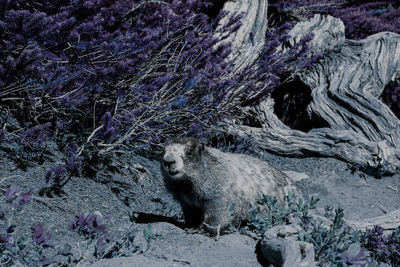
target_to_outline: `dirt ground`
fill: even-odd
[[[157,222],[158,218],[175,218],[181,215],[180,207],[165,190],[160,171],[159,162],[141,157],[127,154],[121,155],[112,163],[114,168],[100,169],[95,177],[73,177],[63,188],[59,194],[47,196],[38,194],[46,187],[45,177],[46,171],[56,164],[62,162],[61,154],[54,152],[48,155],[48,159],[42,164],[32,162],[26,171],[20,169],[16,164],[14,155],[10,155],[0,149],[0,188],[3,192],[2,203],[4,203],[4,191],[10,184],[15,183],[20,187],[23,192],[33,189],[33,198],[28,204],[17,211],[7,214],[12,223],[17,225],[15,235],[31,238],[30,227],[34,224],[40,223],[52,232],[52,238],[58,244],[70,244],[77,254],[84,253],[79,245],[82,241],[82,237],[68,228],[68,224],[77,213],[97,211],[106,216],[111,216],[113,229],[126,229],[135,224],[132,220],[132,213],[138,213],[156,215],[156,217],[149,216],[153,222]],[[318,206],[322,207],[329,205],[335,207],[339,206],[345,208],[345,218],[353,220],[360,220],[371,217],[379,216],[394,210],[400,209],[400,176],[386,177],[378,179],[360,172],[351,173],[350,165],[339,160],[327,158],[287,158],[266,154],[265,159],[278,169],[306,174],[308,178],[296,183],[305,196],[316,196],[320,198]],[[249,255],[254,255],[253,246],[244,246],[249,251]],[[92,255],[87,255],[85,259],[89,262],[93,261]],[[181,247],[186,248],[187,244],[182,242]],[[199,254],[199,258],[207,254]],[[154,255],[150,258],[160,258]]]

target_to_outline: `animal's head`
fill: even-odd
[[[203,143],[196,139],[190,138],[177,138],[170,142],[165,148],[165,152],[162,161],[161,166],[163,173],[173,179],[179,179],[183,178],[189,169],[193,168],[193,165],[199,162],[201,159],[205,148]]]

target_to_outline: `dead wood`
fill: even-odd
[[[256,106],[244,108],[242,112],[260,123],[261,127],[250,127],[237,122],[233,123],[225,122],[222,128],[232,136],[250,136],[261,149],[282,155],[300,157],[313,156],[334,157],[350,163],[376,176],[389,175],[398,173],[400,164],[400,122],[390,109],[379,98],[386,84],[400,74],[400,35],[388,32],[378,33],[360,41],[349,40],[344,37],[344,25],[338,18],[316,15],[312,19],[298,24],[288,33],[293,37],[292,41],[298,40],[303,36],[312,32],[315,36],[310,45],[310,55],[321,52],[325,57],[310,68],[295,75],[309,90],[310,100],[304,112],[310,122],[315,123],[309,131],[298,130],[283,123],[274,112],[274,100],[270,98]],[[226,3],[224,8],[232,12],[247,9],[242,28],[230,38],[234,51],[232,60],[238,67],[239,72],[241,68],[253,64],[261,51],[267,21],[266,10],[267,1],[240,0]],[[248,36],[249,31],[256,33],[258,45],[252,46]],[[290,109],[286,109],[286,118],[297,114],[290,114]]]

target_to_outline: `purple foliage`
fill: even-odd
[[[59,183],[64,175],[67,173],[67,169],[66,169],[65,165],[57,165],[56,167],[52,168],[46,172],[45,179],[46,179],[46,183],[49,183],[50,181],[54,181],[55,184]]]
[[[10,203],[14,202],[14,208],[18,208],[24,205],[30,201],[33,191],[32,189],[27,192],[23,193],[20,189],[16,184],[13,184],[7,188],[5,196],[5,200]]]
[[[5,196],[7,198],[5,198],[7,202],[12,202],[17,198],[18,194],[20,191],[19,187],[14,183],[12,185],[7,188]]]
[[[31,199],[33,191],[31,188],[28,192],[24,193],[20,193],[16,200],[14,204],[14,208],[17,208],[22,206],[29,202]]]
[[[362,39],[372,34],[384,31],[388,31],[400,33],[400,5],[399,1],[391,0],[389,1],[365,1],[362,3],[355,1],[348,1],[339,9],[334,9],[330,12],[333,16],[338,17],[344,22],[346,29],[346,37],[353,39]]]
[[[51,132],[50,130],[52,123],[48,122],[28,129],[24,131],[19,134],[19,138],[18,140],[26,147],[31,147],[32,149],[36,149],[41,148],[45,141],[51,136]]]
[[[138,133],[130,139],[143,143],[172,129],[152,129],[140,123],[152,117],[163,117],[162,110],[147,110],[147,102],[157,100],[162,107],[173,106],[179,111],[191,105],[197,105],[202,96],[211,95],[212,100],[193,115],[201,119],[206,110],[213,108],[222,101],[230,81],[219,78],[230,70],[225,59],[230,50],[228,43],[215,47],[218,41],[213,35],[216,18],[223,15],[213,13],[213,7],[224,2],[220,0],[199,1],[193,0],[171,0],[150,2],[143,0],[54,1],[42,0],[33,3],[17,0],[13,1],[1,1],[0,22],[0,74],[0,86],[6,88],[0,98],[24,99],[22,104],[17,101],[4,101],[5,106],[12,107],[15,112],[24,112],[25,116],[17,116],[26,129],[19,137],[27,144],[34,143],[40,145],[53,134],[60,133],[58,122],[63,121],[62,133],[76,135],[74,142],[87,138],[97,126],[104,125],[91,141],[95,143],[112,143],[136,122]],[[241,15],[231,16],[227,30],[231,32],[237,29]],[[173,116],[178,117],[182,125],[194,117],[174,112]],[[218,116],[214,111],[213,118]]]
[[[105,224],[102,223],[109,218],[105,218],[102,216],[98,214],[82,213],[79,214],[75,215],[74,219],[68,223],[68,225],[70,229],[78,232],[86,236],[91,236],[95,235],[104,234],[107,230],[107,228]]]
[[[56,246],[51,242],[51,233],[44,228],[43,225],[39,224],[38,224],[31,226],[32,237],[35,244],[38,245],[42,246],[43,248],[54,247]]]
[[[116,136],[118,131],[118,121],[116,120],[112,117],[110,112],[106,112],[101,119],[101,122],[103,126],[100,131],[97,132],[96,137],[98,139],[108,141],[106,142],[111,143]]]
[[[65,165],[66,170],[71,173],[76,172],[81,168],[83,159],[84,158],[79,155],[78,154],[78,147],[76,144],[70,147],[69,148],[68,146],[66,150],[69,155],[69,158],[67,158]]]
[[[400,228],[398,228],[389,235],[384,235],[384,229],[380,226],[376,226],[372,229],[367,229],[367,230],[362,238],[365,248],[373,252],[376,260],[392,264],[394,266],[399,266],[400,262]]]
[[[175,135],[190,135],[204,138],[209,137],[211,126],[220,120],[233,115],[239,106],[253,105],[267,97],[286,75],[308,67],[319,58],[307,56],[307,43],[313,36],[308,36],[283,52],[276,49],[289,40],[286,34],[292,23],[267,32],[267,41],[258,63],[233,76],[232,67],[226,59],[231,52],[230,42],[220,42],[239,28],[243,14],[235,14],[228,18],[224,36],[215,38],[216,23],[227,13],[219,12],[225,0],[173,0],[157,1],[135,0],[96,0],[58,1],[38,0],[33,3],[21,0],[9,1],[0,1],[0,51],[0,87],[5,89],[0,96],[0,101],[19,122],[21,129],[16,129],[22,144],[41,149],[48,138],[54,138],[61,149],[75,143],[86,150],[78,153],[68,153],[64,163],[55,166],[46,173],[46,181],[60,185],[63,178],[81,169],[83,162],[96,153],[122,145],[131,144],[137,152],[148,152],[153,145],[158,145]]]
[[[83,157],[79,156],[77,151],[78,147],[76,144],[74,145],[66,148],[66,151],[69,157],[65,159],[65,163],[64,164],[60,164],[54,167],[47,171],[45,176],[46,182],[47,183],[51,182],[56,186],[61,186],[62,188],[61,182],[64,176],[68,175],[66,174],[72,175],[76,175],[79,171],[83,163]]]

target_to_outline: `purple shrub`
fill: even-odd
[[[45,179],[46,179],[46,183],[48,183],[51,181],[55,184],[59,184],[61,180],[67,172],[65,165],[57,165],[57,166],[52,168],[46,172]]]
[[[53,135],[74,134],[73,142],[81,144],[98,126],[103,126],[90,141],[95,145],[116,142],[126,134],[137,143],[146,143],[158,136],[172,134],[174,127],[162,130],[158,125],[164,118],[164,111],[171,106],[175,108],[166,113],[182,125],[196,116],[202,120],[207,110],[213,111],[210,121],[217,117],[214,107],[223,100],[224,90],[229,82],[219,78],[228,71],[228,66],[224,59],[229,52],[229,44],[223,44],[216,48],[217,39],[213,37],[213,22],[215,18],[209,15],[215,5],[221,5],[222,1],[168,0],[164,2],[148,2],[143,0],[59,1],[37,1],[33,3],[18,0],[14,1],[1,1],[0,22],[0,49],[4,52],[0,56],[0,85],[3,89],[0,98],[3,104],[12,109],[24,129],[19,138],[27,145],[33,141],[39,145]],[[194,114],[190,116],[185,108],[198,104],[203,95],[211,95],[211,100]],[[231,32],[237,28],[239,17],[234,15],[229,26]],[[59,120],[64,122],[63,131],[57,131],[55,125]],[[157,101],[154,109],[148,107],[147,103]],[[153,121],[151,128],[143,122]],[[136,129],[131,129],[132,125],[136,125]]]
[[[389,235],[384,235],[384,229],[380,226],[376,226],[372,229],[367,229],[367,230],[362,238],[362,240],[364,247],[373,253],[375,260],[391,264],[394,266],[398,266],[400,263],[400,228],[398,228]]]
[[[33,193],[32,189],[25,193],[20,193],[16,200],[14,204],[14,207],[17,208],[22,206],[26,204],[31,200],[32,194]]]
[[[83,163],[83,157],[79,156],[77,150],[78,148],[76,144],[66,149],[68,156],[65,160],[65,164],[60,164],[52,168],[46,172],[45,178],[47,183],[52,182],[52,185],[56,187],[60,188],[70,179],[68,179],[62,183],[63,178],[67,175],[71,176],[78,175],[80,170]]]
[[[158,1],[134,0],[98,0],[56,1],[40,0],[33,3],[20,0],[10,1],[0,0],[0,51],[0,103],[19,123],[17,129],[3,129],[17,132],[20,143],[33,149],[45,149],[47,140],[55,139],[61,150],[74,144],[83,149],[78,153],[68,153],[64,163],[53,167],[46,174],[46,180],[60,186],[66,176],[76,173],[93,158],[93,153],[103,155],[118,147],[129,145],[137,152],[147,154],[173,136],[184,135],[206,138],[210,136],[212,125],[224,118],[233,116],[240,106],[253,105],[266,98],[278,84],[290,74],[308,66],[315,61],[316,57],[309,58],[307,43],[313,36],[308,36],[289,49],[280,52],[276,49],[288,40],[286,32],[292,24],[287,24],[267,33],[267,41],[258,63],[233,76],[232,67],[226,59],[231,52],[230,43],[221,41],[237,30],[241,22],[242,14],[232,14],[224,30],[227,34],[217,39],[214,34],[218,20],[227,15],[220,11],[225,0],[174,0]]]
[[[78,147],[75,143],[75,145],[69,147],[68,146],[66,150],[69,156],[69,158],[67,158],[65,165],[66,170],[71,173],[75,173],[81,168],[83,159],[78,153]]]
[[[109,143],[116,137],[118,130],[118,122],[111,116],[110,112],[106,112],[101,119],[101,122],[103,126],[101,130],[96,133],[96,135],[97,139],[101,140],[105,140]]]
[[[19,187],[14,183],[15,184],[13,184],[7,188],[5,196],[6,202],[12,202],[17,198],[18,194],[20,191]]]
[[[68,223],[69,228],[83,235],[88,236],[100,235],[106,233],[107,229],[106,225],[102,223],[110,218],[104,217],[98,214],[94,213],[95,214],[85,213],[81,213],[76,215],[75,215],[74,219]]]
[[[392,0],[390,1],[365,1],[362,3],[355,1],[348,1],[339,9],[334,9],[330,12],[333,16],[338,17],[344,22],[346,29],[346,37],[353,39],[362,39],[372,34],[384,31],[388,31],[400,33],[400,5],[398,1]]]
[[[14,204],[14,208],[18,208],[24,205],[30,201],[32,196],[33,191],[32,189],[27,192],[23,193],[20,189],[16,184],[12,184],[12,185],[8,187],[6,191],[5,198],[6,202],[12,203]]]
[[[26,147],[30,147],[32,149],[37,149],[41,148],[44,142],[49,138],[51,134],[50,131],[51,124],[49,121],[48,123],[42,124],[28,129],[19,134],[19,138],[18,139],[22,144],[22,145]]]
[[[36,224],[31,227],[32,237],[35,244],[38,245],[42,246],[43,248],[54,247],[56,246],[51,242],[51,233],[44,228],[43,225],[39,224]]]

